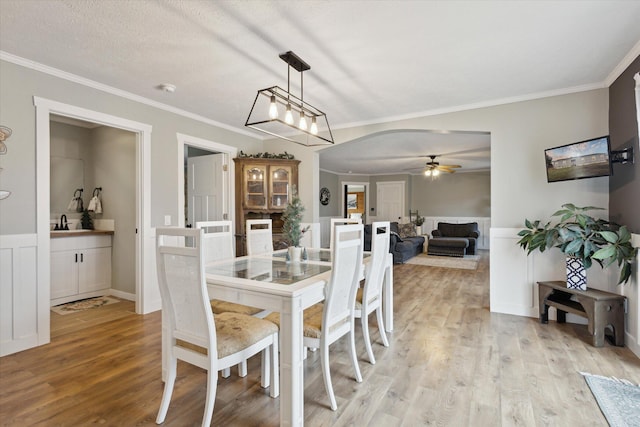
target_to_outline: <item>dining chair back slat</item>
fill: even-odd
[[[330,221],[331,225],[330,236],[330,248],[333,248],[334,237],[335,233],[335,228],[337,225],[354,224],[362,224],[362,220],[359,218],[331,218]]]
[[[234,257],[233,232],[233,225],[232,221],[200,221],[195,224],[196,228],[204,229],[204,233],[202,245],[204,250],[204,257],[205,263]]]
[[[253,255],[273,252],[272,223],[272,219],[258,219],[254,220],[246,220],[246,231],[247,255]]]

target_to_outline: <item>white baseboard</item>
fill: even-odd
[[[134,301],[135,303],[136,298],[135,294],[130,293],[113,289],[111,289],[109,294],[116,297],[130,301]]]

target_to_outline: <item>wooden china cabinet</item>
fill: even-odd
[[[282,230],[283,223],[281,216],[292,195],[292,186],[298,186],[298,170],[299,160],[264,158],[235,158],[235,187],[237,192],[235,213],[236,217],[236,256],[246,255],[246,235],[245,228],[247,219],[272,219],[273,240],[275,249],[280,249],[287,246],[283,239]]]

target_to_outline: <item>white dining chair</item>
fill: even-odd
[[[205,264],[216,261],[233,258],[234,254],[233,242],[234,238],[232,221],[201,221],[195,223],[196,228],[204,229],[203,242],[204,258]],[[211,304],[214,314],[231,311],[251,315],[259,314],[262,310],[254,307],[213,299]]]
[[[330,374],[329,357],[329,346],[345,335],[349,335],[349,350],[357,382],[362,382],[362,376],[358,365],[355,347],[355,326],[354,312],[356,292],[359,284],[361,267],[363,260],[363,224],[337,225],[335,232],[335,243],[332,249],[332,258],[331,277],[325,288],[324,294],[325,298],[323,303],[316,304],[303,312],[303,347],[320,349],[321,363],[325,388],[330,400],[331,410],[338,410]],[[265,318],[279,325],[280,321],[279,313],[273,313]]]
[[[307,231],[303,235],[299,244],[303,247],[312,248],[321,248],[321,238],[320,223],[301,223],[300,225],[302,229],[309,227]]]
[[[334,230],[337,225],[354,224],[362,224],[362,220],[358,218],[330,218],[330,248],[334,247],[333,246],[334,236]]]
[[[272,219],[255,219],[246,221],[246,231],[247,255],[253,255],[273,252],[272,223]]]
[[[361,321],[365,344],[370,363],[375,365],[375,359],[372,348],[371,343],[368,320],[369,314],[375,311],[376,313],[379,332],[384,346],[388,348],[389,344],[386,336],[383,319],[382,295],[386,264],[386,258],[389,252],[390,230],[390,222],[386,221],[384,222],[373,222],[371,226],[372,239],[371,242],[371,252],[370,259],[366,268],[364,287],[358,289],[356,296],[355,309],[354,317],[362,319]]]
[[[218,371],[237,364],[262,351],[261,386],[270,388],[270,396],[276,398],[279,394],[278,347],[278,328],[269,321],[237,313],[224,313],[214,316],[210,306],[204,272],[203,230],[184,228],[158,228],[156,232],[157,243],[156,250],[157,272],[162,302],[162,307],[167,337],[163,341],[162,350],[168,362],[164,391],[156,420],[157,425],[163,423],[167,413],[177,374],[177,359],[207,370],[207,387],[203,426],[209,426],[212,418],[217,387]]]
[[[195,223],[196,228],[203,229],[204,231],[202,244],[203,248],[205,265],[208,263],[234,257],[233,238],[233,225],[232,221],[224,221],[200,221]],[[210,302],[210,304],[214,314],[220,314],[226,312],[240,313],[257,317],[262,318],[271,312],[254,307],[213,298]],[[238,376],[245,377],[248,373],[246,359],[238,365]],[[230,377],[230,369],[225,369],[221,375],[225,378]]]

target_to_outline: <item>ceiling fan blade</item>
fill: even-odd
[[[440,167],[453,168],[461,168],[461,166],[459,165],[439,165]]]

